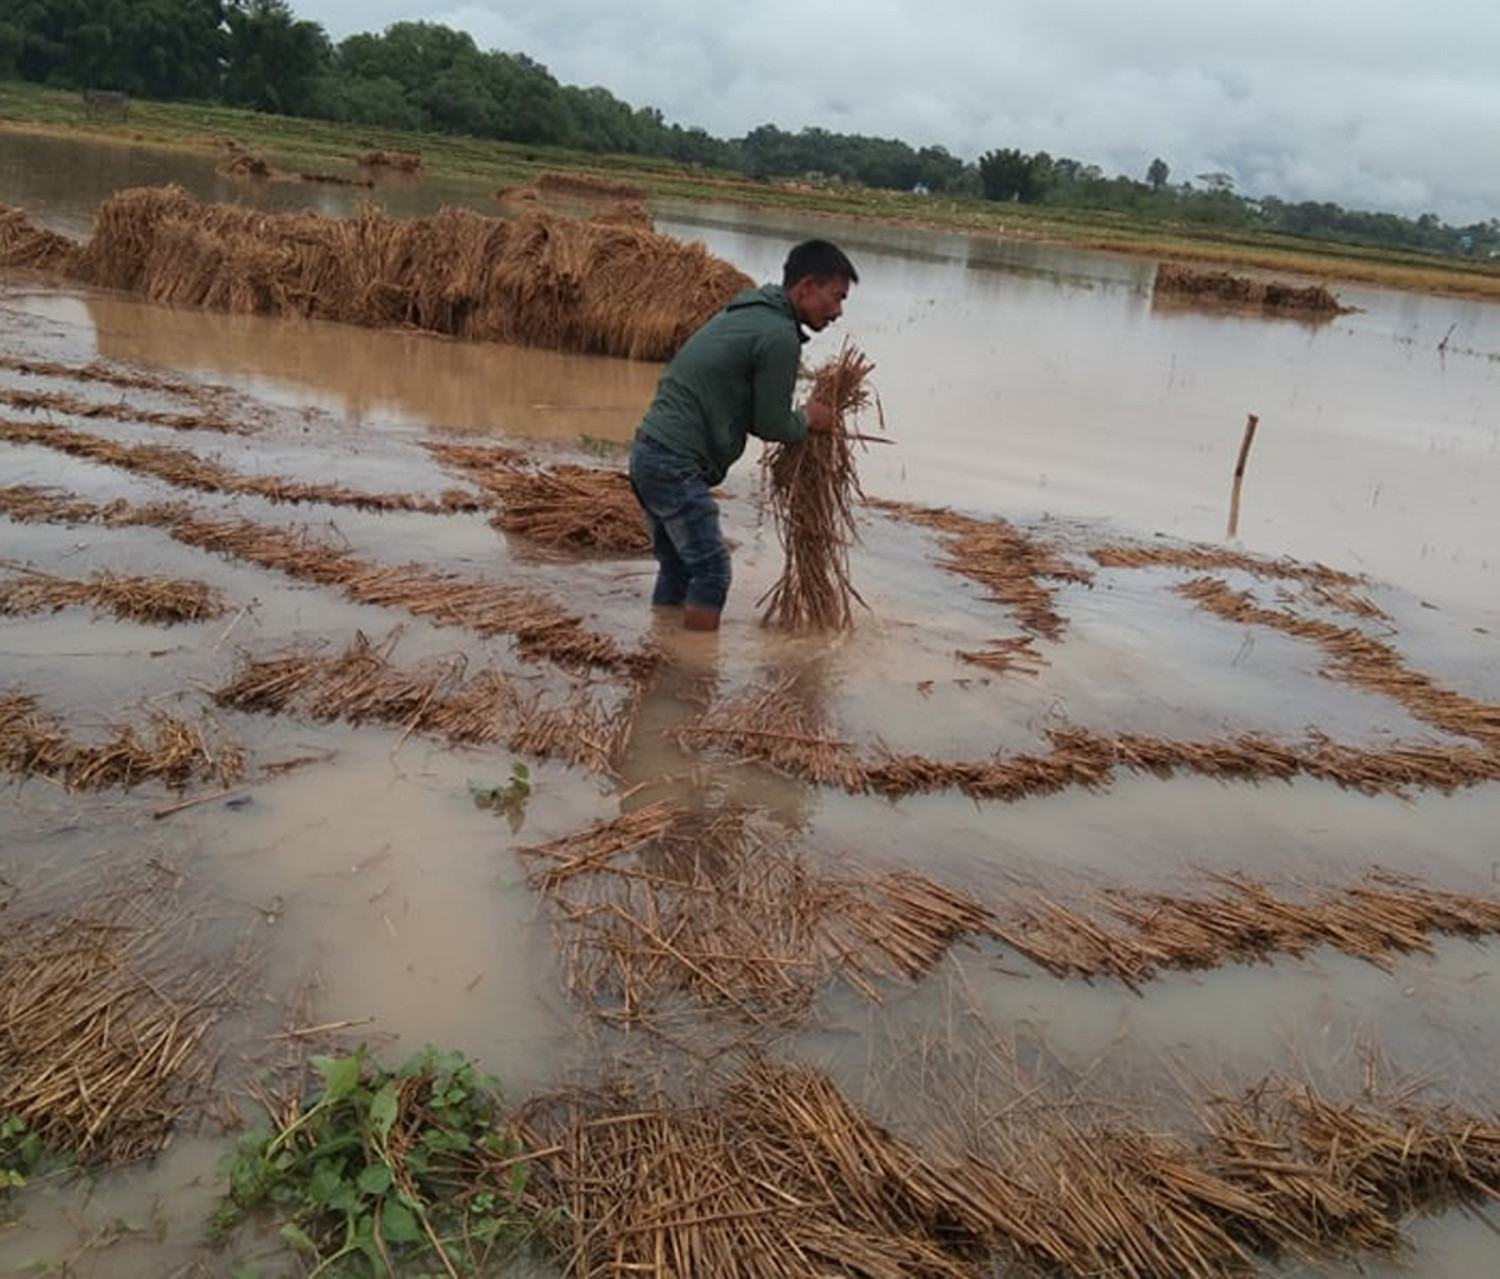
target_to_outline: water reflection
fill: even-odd
[[[959,236],[714,210],[689,215],[663,210],[662,224],[771,279],[792,238],[829,233],[851,247],[864,277],[841,327],[871,354],[894,445],[862,457],[868,492],[1019,516],[1043,509],[1138,535],[1158,529],[1219,541],[1231,469],[1247,409],[1263,418],[1245,488],[1246,542],[1451,592],[1469,611],[1446,618],[1405,599],[1399,638],[1429,661],[1438,650],[1470,693],[1484,662],[1473,624],[1495,609],[1492,497],[1500,474],[1496,308],[1364,290],[1344,294],[1365,310],[1316,330],[1239,315],[1161,315],[1150,305],[1150,263]],[[1443,879],[1485,872],[1493,843],[1494,787],[1411,801],[1335,793],[1310,782],[1263,790],[1195,778],[1122,777],[1100,792],[1070,791],[1003,808],[944,793],[892,802],[816,789],[760,770],[704,769],[669,738],[706,703],[799,673],[807,722],[943,757],[1023,749],[1060,717],[1094,728],[1209,719],[1329,723],[1370,709],[1319,678],[1311,655],[1260,667],[1235,634],[1194,626],[1142,576],[1106,575],[1065,599],[1073,628],[1042,676],[962,685],[952,654],[996,634],[994,614],[934,566],[935,546],[882,522],[855,560],[875,610],[844,647],[823,651],[767,634],[749,618],[780,557],[744,500],[750,462],[733,478],[738,614],[717,637],[685,635],[668,616],[654,641],[670,653],[644,699],[619,789],[556,767],[537,767],[524,838],[538,842],[659,797],[706,809],[741,801],[872,865],[912,867],[1002,902],[1016,883],[1069,877],[1173,888],[1204,869],[1351,876],[1373,859]],[[457,1043],[522,1088],[551,1080],[567,1031],[552,948],[519,881],[503,825],[471,805],[468,783],[503,781],[509,759],[496,752],[456,756],[375,730],[314,729],[287,719],[263,731],[287,748],[337,742],[337,770],[307,770],[259,787],[247,810],[191,809],[154,837],[202,857],[238,899],[283,899],[277,978],[319,964],[329,1016],[373,1017],[409,1042]],[[250,382],[267,399],[327,404],[349,419],[559,439],[625,439],[654,387],[656,366],[294,321],[174,311],[118,297],[57,290],[28,294],[11,342],[78,363],[90,355]],[[1140,1039],[1280,1060],[1279,1025],[1378,1016],[1385,1045],[1403,1054],[1462,1042],[1492,1060],[1494,1047],[1467,949],[1454,948],[1383,973],[1312,959],[1162,983],[1143,1004],[1112,987],[1004,978],[989,994],[998,1018],[1046,1025],[1054,1039],[1092,1048],[1125,1009]],[[112,184],[178,179],[203,198],[320,200],[340,211],[360,193],[273,185],[216,192],[211,159],[49,143],[26,154],[0,134],[0,197],[45,220],[88,212]],[[10,674],[61,681],[103,716],[129,683],[166,690],[193,662],[78,619],[7,624]],[[363,625],[361,616],[135,531],[9,530],[41,564],[85,552],[223,576],[256,606],[234,642]],[[571,600],[635,636],[651,569],[598,562],[558,570]],[[390,562],[455,534],[375,518]],[[59,837],[50,815],[12,818],[35,848]],[[88,844],[137,841],[140,831],[88,823]],[[463,193],[427,184],[380,198],[434,201]],[[376,432],[362,433],[361,464],[382,464]],[[811,361],[836,350],[837,333],[809,345]],[[997,976],[965,954],[980,987]],[[1221,1027],[1214,1014],[1232,1003],[1241,1016]]]
[[[1228,488],[1246,413],[1262,422],[1245,480],[1239,538],[1245,548],[1357,569],[1494,623],[1500,562],[1491,551],[1493,494],[1500,479],[1500,306],[1350,286],[1335,291],[1358,311],[1316,329],[1257,316],[1167,313],[1151,305],[1153,262],[1026,242],[716,206],[657,205],[658,229],[705,245],[760,280],[777,278],[788,244],[811,234],[830,235],[849,248],[863,276],[840,325],[805,348],[810,363],[833,354],[846,334],[876,363],[874,379],[896,447],[870,455],[861,470],[868,493],[1021,518],[1041,514],[1116,522],[1127,531],[1217,542],[1224,537]],[[626,439],[654,384],[655,368],[436,343],[406,336],[163,316],[121,311],[101,324],[101,351],[149,361],[180,359],[332,394],[357,417],[384,414],[462,429],[550,438]],[[366,191],[295,183],[232,183],[215,172],[218,151],[164,156],[128,146],[0,134],[0,198],[46,224],[85,233],[97,202],[121,186],[174,180],[200,198],[342,214],[369,198],[401,217],[456,203],[497,215],[501,209],[483,184],[433,181]]]
[[[117,360],[250,382],[274,397],[288,385],[300,389],[310,401],[330,406],[354,422],[391,421],[477,433],[552,440],[628,440],[654,390],[659,366],[646,362],[454,341],[427,334],[364,330],[319,321],[203,313],[150,305],[117,296],[88,295],[86,304],[99,355]]]

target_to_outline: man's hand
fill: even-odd
[[[809,431],[824,433],[832,431],[835,425],[834,414],[831,408],[822,401],[810,400],[803,407],[803,412],[807,422]]]

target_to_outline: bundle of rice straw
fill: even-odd
[[[816,631],[848,630],[852,625],[851,601],[864,602],[849,579],[848,552],[858,537],[854,510],[863,497],[854,462],[853,445],[857,438],[846,429],[846,422],[872,402],[872,393],[865,380],[875,366],[847,339],[839,354],[815,370],[812,398],[828,403],[835,415],[831,432],[812,432],[801,442],[774,445],[767,453],[768,501],[780,533],[786,557],[781,577],[761,599],[763,624],[793,630]]]
[[[48,271],[53,270],[67,272],[73,269],[80,252],[80,246],[66,236],[31,224],[20,210],[0,204],[0,267],[14,267]]]

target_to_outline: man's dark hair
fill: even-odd
[[[827,240],[813,239],[795,245],[788,254],[783,268],[783,287],[789,288],[803,278],[810,277],[821,280],[831,277],[839,277],[856,284],[859,277],[853,265],[841,249]]]

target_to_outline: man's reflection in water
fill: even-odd
[[[651,639],[663,658],[642,693],[631,734],[618,769],[622,812],[632,812],[658,802],[669,801],[699,819],[687,825],[706,829],[728,819],[737,823],[749,811],[759,812],[789,830],[802,830],[809,822],[815,789],[803,781],[777,775],[755,762],[734,763],[715,750],[681,745],[677,735],[713,706],[720,693],[721,633],[688,631],[681,626],[680,610],[661,609],[654,612]],[[820,700],[826,677],[823,661],[814,661],[796,682],[802,693]]]
[[[719,633],[686,631],[681,625],[681,609],[662,608],[653,610],[651,641],[662,657],[644,689],[619,769],[622,812],[632,812],[665,800],[692,811],[702,810],[710,801],[712,768],[697,753],[678,744],[675,734],[712,704],[718,689]]]

